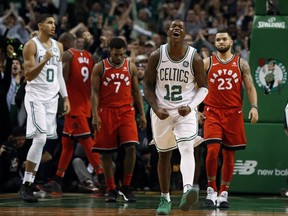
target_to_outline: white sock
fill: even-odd
[[[35,180],[35,175],[32,175],[32,184]]]
[[[172,201],[171,200],[170,197],[170,193],[161,193],[161,197],[165,197],[168,202]]]
[[[34,173],[25,171],[23,181],[23,185],[26,181],[27,182],[33,183],[34,181],[33,174]]]

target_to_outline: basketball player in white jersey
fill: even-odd
[[[186,33],[183,21],[178,20],[174,20],[170,25],[167,33],[168,37],[168,43],[163,45],[150,55],[144,78],[144,93],[147,100],[151,107],[151,117],[153,137],[159,154],[158,169],[158,173],[161,192],[160,204],[156,212],[159,215],[168,215],[171,211],[171,201],[169,191],[171,170],[170,161],[173,149],[179,148],[181,158],[180,167],[182,175],[183,185],[183,194],[179,208],[185,211],[189,210],[192,205],[198,202],[198,192],[192,188],[195,168],[195,164],[193,151],[194,151],[193,145],[198,133],[197,106],[203,101],[208,92],[207,85],[207,78],[204,71],[203,60],[197,53],[196,49],[186,44],[183,39]],[[197,92],[195,88],[196,83],[199,88]]]
[[[46,14],[42,14],[37,22],[39,30],[38,35],[34,37],[25,44],[23,51],[25,77],[27,81],[25,99],[25,106],[27,113],[27,120],[26,137],[34,139],[27,155],[27,159],[25,173],[22,185],[17,195],[23,200],[29,202],[37,202],[37,198],[33,194],[32,187],[41,159],[43,149],[47,138],[52,139],[57,138],[56,127],[56,116],[58,105],[58,93],[60,93],[64,100],[64,115],[68,114],[70,110],[70,105],[66,88],[62,72],[62,63],[63,45],[50,37],[55,34],[55,21],[52,15]]]

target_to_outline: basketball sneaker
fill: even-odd
[[[217,192],[216,193],[212,187],[207,187],[207,194],[206,198],[204,202],[204,207],[209,208],[214,207],[216,206]]]
[[[229,208],[228,197],[228,192],[226,191],[222,191],[220,195],[218,196],[216,201],[217,205],[217,208]]]
[[[116,202],[117,196],[117,191],[115,190],[109,190],[108,193],[108,199],[107,197],[105,201],[108,202]]]
[[[194,188],[193,188],[189,190],[188,190],[184,193],[183,193],[179,207],[180,209],[184,211],[188,211],[192,205],[196,204],[198,201],[199,194],[199,190],[198,190]]]
[[[136,200],[135,196],[133,195],[131,190],[129,186],[122,186],[119,191],[119,195],[122,195],[125,201],[128,202],[135,202]]]
[[[87,179],[84,181],[83,182],[83,183],[85,190],[93,192],[98,192],[99,190],[94,184],[92,181],[93,180]]]
[[[38,202],[38,199],[34,196],[33,191],[33,185],[31,183],[27,182],[24,183],[26,184],[22,184],[18,193],[18,197],[23,200],[27,202]]]
[[[171,211],[172,202],[170,201],[169,203],[165,197],[160,197],[160,202],[159,206],[156,211],[156,215],[169,215]]]
[[[54,180],[52,180],[48,183],[43,185],[38,185],[37,187],[38,189],[46,192],[51,194],[52,195],[57,196],[61,196],[62,194],[62,190],[61,185]]]

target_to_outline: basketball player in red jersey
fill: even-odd
[[[82,145],[86,153],[88,159],[94,169],[99,181],[105,182],[104,173],[100,159],[100,153],[94,154],[91,151],[93,144],[93,140],[91,134],[91,130],[89,126],[88,120],[91,116],[91,104],[90,100],[91,92],[91,75],[94,64],[94,60],[89,52],[85,50],[78,50],[74,48],[75,40],[73,35],[69,33],[63,33],[59,39],[67,48],[63,55],[63,75],[67,86],[67,90],[71,97],[70,101],[71,107],[71,112],[65,118],[62,139],[62,149],[57,171],[56,174],[51,182],[41,187],[44,191],[56,194],[61,194],[62,192],[61,187],[63,178],[66,170],[72,158],[74,150],[74,142],[77,141]],[[86,185],[86,187],[93,191],[98,190],[95,186],[93,187],[92,182],[87,182],[91,185]]]
[[[112,159],[112,153],[118,150],[118,148],[125,148],[124,169],[123,179],[119,194],[122,195],[126,202],[136,202],[135,196],[131,193],[130,184],[136,159],[136,149],[135,145],[139,144],[137,129],[135,118],[135,111],[133,105],[133,101],[139,110],[140,116],[139,124],[140,128],[145,129],[147,123],[146,120],[143,105],[142,96],[138,87],[137,67],[125,58],[126,48],[126,44],[124,40],[118,37],[111,39],[109,47],[111,56],[98,63],[94,66],[91,79],[92,91],[91,99],[93,120],[92,118],[92,124],[95,130],[95,143],[92,151],[101,152],[103,165],[106,181],[108,188],[108,195],[107,202],[115,202],[117,198]]]
[[[256,123],[258,119],[257,94],[247,61],[231,53],[231,48],[233,44],[231,37],[227,31],[223,30],[217,33],[215,37],[215,45],[217,49],[216,54],[204,59],[204,68],[207,73],[209,93],[204,101],[205,106],[204,110],[204,114],[206,118],[204,124],[204,136],[207,146],[206,169],[208,181],[207,195],[204,206],[209,207],[229,208],[228,197],[228,189],[232,178],[234,167],[234,154],[236,150],[244,149],[246,145],[246,138],[245,134],[242,107],[242,81],[244,83],[251,106],[249,114],[249,118],[252,124]],[[221,148],[222,150],[223,159],[221,185],[219,193],[217,194],[216,178],[218,163],[218,156]]]

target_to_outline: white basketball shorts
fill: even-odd
[[[198,125],[197,114],[195,110],[191,111],[187,116],[183,117],[178,113],[178,109],[168,110],[169,117],[163,120],[159,119],[152,109],[151,109],[150,113],[151,117],[152,131],[156,147],[158,151],[163,152],[169,151],[177,148],[178,143],[185,141],[189,141],[195,139],[198,133]]]
[[[27,120],[26,137],[29,138],[34,138],[36,134],[37,131],[41,133],[45,133],[47,134],[47,138],[52,139],[56,139],[57,137],[57,128],[56,117],[58,106],[58,100],[59,96],[58,95],[50,100],[45,102],[38,100],[33,99],[28,93],[26,93],[24,102],[27,113]]]

